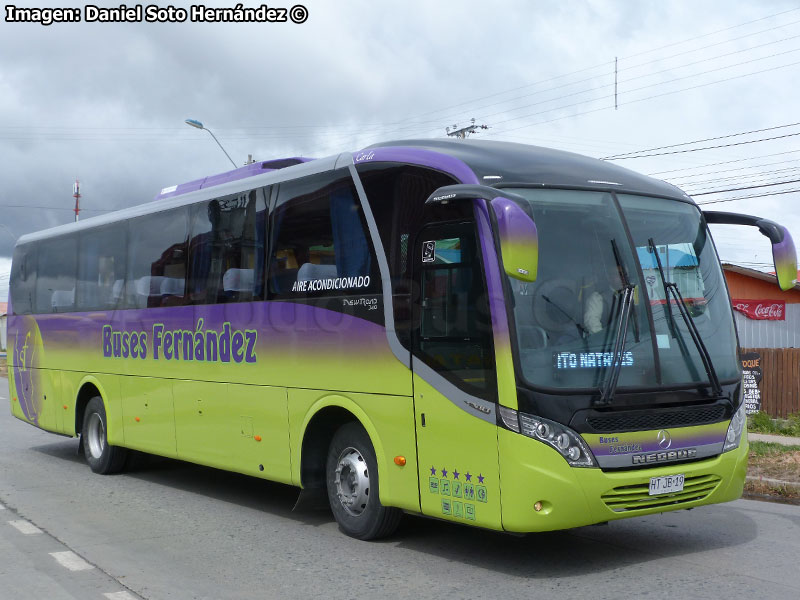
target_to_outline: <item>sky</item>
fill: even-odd
[[[383,141],[443,137],[447,127],[486,124],[473,138],[511,141],[562,149],[606,160],[679,185],[699,202],[726,200],[706,208],[753,214],[779,221],[800,238],[800,121],[797,110],[800,73],[800,1],[656,0],[417,1],[305,0],[306,22],[221,23],[93,22],[42,24],[10,22],[7,10],[0,24],[0,298],[5,298],[13,244],[20,235],[73,221],[73,181],[81,180],[81,219],[152,200],[162,188],[230,169],[232,165],[208,133],[185,125],[187,117],[204,122],[239,166],[251,155],[260,160],[292,156],[322,157]],[[770,270],[770,243],[752,228],[712,226],[721,260]],[[85,3],[16,2],[19,8],[67,7],[84,11]],[[233,7],[238,3],[209,0],[203,7]],[[291,9],[292,1],[268,6]],[[119,8],[119,1],[96,5]]]

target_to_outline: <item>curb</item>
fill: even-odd
[[[757,441],[780,444],[786,446],[800,445],[800,438],[796,437],[786,436],[771,434],[765,434],[750,432],[748,432],[748,439],[751,441]]]
[[[761,476],[746,476],[746,482],[756,482],[764,484],[772,488],[776,488],[783,489],[797,493],[800,493],[800,482],[791,482],[783,480],[760,477]]]

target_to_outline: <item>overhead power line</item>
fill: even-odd
[[[800,182],[800,179],[795,179],[778,182],[749,186],[716,190],[699,193],[693,193],[692,196],[698,196],[737,191],[777,186]]]
[[[790,160],[777,161],[747,166],[740,166],[732,168],[710,171],[706,171],[699,173],[683,175],[667,178],[672,182],[710,175],[716,175],[735,171],[741,173],[742,177],[756,174],[754,173],[742,173],[742,171],[764,167],[792,163],[798,164],[798,159],[788,159]],[[697,183],[703,183],[706,181],[688,181],[683,183],[686,185]],[[753,160],[756,158],[750,158],[742,160]],[[709,182],[714,180],[705,180]]]
[[[784,135],[745,141],[719,145],[665,152],[658,153],[642,154],[634,156],[629,156],[614,158],[612,160],[623,160],[657,156],[687,153],[729,147],[731,147],[781,139],[800,135],[800,131],[796,133],[788,134]]]
[[[764,158],[768,158],[776,156],[782,156],[788,154],[795,154],[800,153],[800,150],[790,150],[782,152],[737,159],[708,163],[691,167],[685,167],[649,173],[648,176],[662,175],[668,173],[687,171],[702,168],[726,164],[731,164]]]
[[[437,109],[406,118],[404,121],[427,116],[468,105],[481,101],[564,78],[569,76],[587,72],[602,67],[611,67],[614,62],[609,60],[592,66],[583,68],[560,75],[476,98],[443,108]],[[654,48],[620,58],[620,60],[626,60],[714,35],[779,16],[800,10],[798,7],[728,27],[690,38]],[[636,68],[662,60],[671,58],[691,52],[697,51],[721,44],[756,35],[795,24],[795,21],[723,41],[718,43],[677,54],[664,58],[655,59],[621,69],[621,71]],[[550,90],[585,82],[597,77],[577,81],[552,88]],[[453,120],[449,118],[440,117],[444,120]],[[475,108],[470,108],[468,110],[474,112]]]
[[[800,61],[794,62],[770,68],[748,73],[741,74],[717,80],[649,96],[632,100],[625,102],[620,102],[620,106],[629,104],[633,104],[701,88],[754,75],[758,75],[773,71],[798,65],[800,65]],[[580,112],[531,123],[512,128],[492,132],[487,134],[487,136],[499,135],[508,132],[549,123],[567,118],[575,117],[602,111],[613,110],[613,106],[604,106],[587,110]],[[567,108],[591,102],[587,101],[574,104],[563,108]],[[553,111],[544,111],[530,115],[526,115],[525,117],[541,114]],[[594,99],[596,100],[607,99],[612,96]]]
[[[800,171],[800,167],[795,167],[791,168],[765,172],[742,176],[733,176],[725,178],[714,179],[710,179],[703,182],[691,182],[680,184],[681,189],[690,190],[694,193],[713,189],[717,189],[722,185],[747,185],[764,182],[772,183],[778,180],[776,178],[794,177],[797,172]],[[672,181],[669,182],[678,185]]]
[[[520,86],[446,107],[418,115],[416,116],[421,117],[456,108],[523,89],[564,78],[568,76],[582,73],[602,67],[614,65],[611,60],[547,79]],[[672,43],[620,58],[620,60],[626,60],[697,40],[779,16],[800,10],[800,8],[794,8],[743,23]],[[722,44],[767,32],[797,23],[796,21],[748,34],[666,57],[655,59],[620,69],[622,71],[637,68],[663,60],[667,60],[688,53],[698,51]],[[542,91],[547,91],[596,79],[596,77],[589,78],[565,84]],[[473,112],[477,109],[473,107],[468,109]],[[513,98],[506,101],[513,101]]]
[[[659,74],[689,67],[745,52],[750,52],[758,48],[798,38],[800,34],[790,37],[768,42],[760,45],[738,50],[717,56],[704,58],[700,60],[632,77],[619,81],[620,85],[648,77],[652,77]],[[616,84],[611,82],[601,86],[577,91],[537,102],[481,116],[482,120],[488,120],[498,115],[506,114],[511,110],[519,110],[600,90],[615,88]],[[684,79],[717,71],[722,69],[734,67],[800,50],[800,49],[789,50],[789,51],[738,63],[704,72],[662,82],[657,82],[629,90],[622,90],[625,94],[666,84]],[[535,93],[484,106],[485,108],[539,94],[549,90],[543,90]],[[588,79],[558,87],[563,87],[596,79],[596,76]],[[611,94],[598,99],[605,99],[615,96]],[[664,59],[659,59],[650,62],[659,62]],[[557,110],[557,106],[550,110]]]
[[[736,133],[700,139],[692,141],[669,145],[656,147],[635,151],[602,157],[602,160],[607,160],[621,158],[636,154],[658,150],[674,148],[693,144],[724,139],[768,131],[799,126],[800,122],[796,122],[788,124]]]
[[[800,168],[796,168],[789,171],[778,174],[773,174],[760,177],[735,179],[727,181],[722,180],[714,182],[714,186],[709,183],[701,186],[695,187],[685,185],[677,186],[690,195],[698,195],[703,192],[713,192],[720,189],[721,186],[746,186],[767,183],[778,183],[781,177],[784,178],[797,176]]]
[[[741,200],[758,198],[800,192],[800,188],[793,188],[793,189],[771,192],[760,194],[756,194],[737,197],[717,200],[703,201],[696,203],[699,205],[704,205],[728,202]]]

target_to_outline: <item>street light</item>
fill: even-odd
[[[207,131],[212,137],[222,150],[235,168],[239,168],[238,167],[224,148],[213,133],[212,131],[204,127],[203,123],[197,120],[191,119],[186,119],[185,123],[195,128]]]

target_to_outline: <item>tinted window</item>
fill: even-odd
[[[125,291],[127,308],[137,308],[182,305],[185,298],[188,208],[181,208],[136,218],[129,222],[129,243]]]
[[[77,260],[77,237],[75,235],[45,240],[38,244],[35,312],[39,313],[62,312],[68,312],[75,309],[76,274]]]
[[[273,230],[269,283],[271,292],[284,297],[297,297],[369,293],[380,290],[380,280],[370,241],[365,231],[365,223],[354,185],[347,170],[340,171],[281,184],[276,208],[272,221]]]
[[[195,304],[208,304],[258,299],[263,298],[264,246],[266,227],[266,201],[264,188],[217,198],[192,207],[191,239],[189,245],[189,285],[188,290],[190,301]]]
[[[10,278],[10,288],[13,314],[28,314],[33,312],[35,287],[36,246],[32,244],[15,247]]]
[[[123,298],[125,278],[127,229],[124,222],[106,227],[86,231],[81,234],[78,271],[77,302],[77,310],[109,310],[121,307]]]
[[[471,216],[472,203],[462,203],[441,207],[425,207],[425,200],[439,187],[457,183],[452,177],[431,169],[406,165],[392,166],[373,164],[358,165],[358,170],[375,220],[389,265],[393,295],[393,306],[396,332],[401,343],[410,349],[411,325],[410,294],[411,290],[411,263],[408,259],[409,248],[414,242],[414,237],[424,223]]]
[[[417,246],[420,287],[419,320],[417,355],[444,376],[466,391],[484,397],[491,397],[494,392],[494,362],[491,324],[484,277],[473,223],[432,225],[421,231]]]
[[[409,166],[393,167],[365,165],[358,168],[373,215],[375,219],[389,264],[393,285],[407,291],[410,274],[409,263],[407,259],[409,238],[419,230],[423,223],[424,203],[431,193],[440,187],[456,183],[452,177],[430,169]]]

